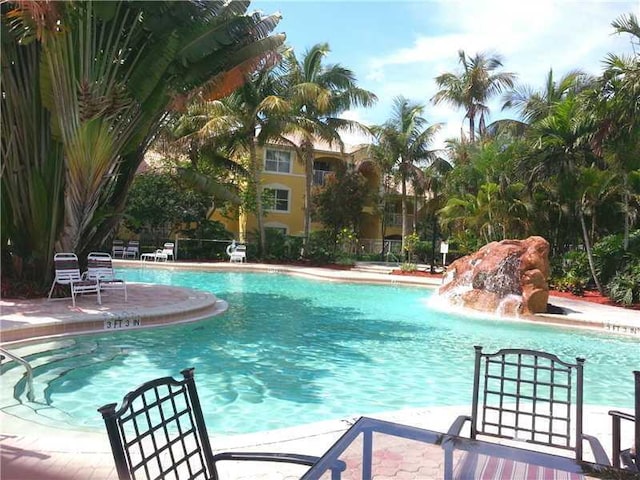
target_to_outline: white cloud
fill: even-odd
[[[358,131],[340,130],[340,136],[343,142],[347,145],[352,145],[352,146],[371,143],[373,141],[373,137],[365,132]],[[350,110],[342,113],[340,117],[349,120],[356,121],[363,125],[367,126],[373,123],[364,116],[369,111],[362,109],[357,110]]]
[[[370,117],[380,124],[390,115],[391,98],[400,95],[427,104],[426,116],[431,123],[447,122],[438,138],[439,143],[451,136],[459,136],[464,113],[449,106],[434,106],[428,103],[437,90],[434,78],[445,71],[457,72],[459,67],[457,52],[462,48],[469,56],[481,51],[501,54],[505,71],[518,73],[518,82],[541,88],[548,72],[553,67],[555,77],[559,77],[570,70],[579,68],[596,75],[601,71],[601,62],[607,52],[628,53],[631,48],[627,38],[612,36],[611,22],[621,14],[640,10],[637,2],[616,1],[612,2],[588,0],[577,2],[567,0],[524,2],[486,0],[457,2],[425,2],[411,6],[415,13],[426,20],[424,29],[414,33],[411,43],[369,59],[364,77],[367,88],[374,91],[380,99],[379,105],[372,110]],[[500,102],[497,98],[492,105],[492,120],[505,117],[507,113],[500,113]]]

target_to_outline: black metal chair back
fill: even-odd
[[[612,462],[615,467],[620,467],[621,459],[623,460],[624,467],[632,471],[640,472],[640,371],[634,371],[635,398],[634,407],[634,414],[613,410],[608,412],[612,417]],[[626,420],[633,424],[633,434],[634,439],[632,448],[622,450],[621,445],[621,420]]]
[[[144,479],[158,479],[195,480],[217,478],[209,441],[194,380],[194,368],[182,370],[183,380],[178,381],[169,376],[147,382],[125,396],[121,407],[117,411],[115,402],[99,408],[105,423],[114,458],[119,480]]]
[[[502,349],[495,353],[483,353],[481,346],[475,346],[475,369],[471,423],[471,438],[481,435],[515,439],[546,446],[574,450],[578,461],[582,460],[583,358],[577,358],[575,363],[564,362],[555,355],[544,352],[521,349]],[[573,435],[572,424],[575,431]]]
[[[319,457],[301,454],[278,452],[221,452],[213,455],[196,387],[193,368],[182,370],[183,380],[178,381],[169,376],[147,382],[125,396],[119,410],[114,402],[97,409],[103,416],[116,466],[119,480],[157,479],[190,480],[218,479],[217,461],[277,462],[309,467],[318,461]],[[344,462],[338,461],[330,467],[332,480],[337,480],[346,467]]]

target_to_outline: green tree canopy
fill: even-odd
[[[338,169],[334,174],[327,176],[324,186],[315,188],[313,193],[314,219],[319,220],[328,230],[334,243],[340,231],[345,228],[355,232],[359,232],[360,221],[362,217],[362,211],[368,199],[368,191],[365,178],[351,167]]]

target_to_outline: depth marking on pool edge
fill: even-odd
[[[629,326],[610,323],[606,323],[604,327],[605,330],[621,333],[625,333],[630,334],[636,336],[640,336],[640,327]]]
[[[104,319],[104,330],[124,329],[140,327],[142,324],[142,318],[138,315],[130,315],[132,316],[119,315],[117,318]]]

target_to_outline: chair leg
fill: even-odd
[[[56,283],[55,279],[54,282],[52,284],[50,291],[49,290],[48,300],[52,299],[51,298],[52,293],[56,284]]]
[[[76,295],[75,290],[73,286],[74,285],[70,285],[71,292],[72,298],[72,305],[75,309],[76,304],[76,300],[75,295]]]
[[[97,292],[97,301],[100,306],[101,304],[101,298],[100,287],[98,286],[97,290],[96,294]]]

